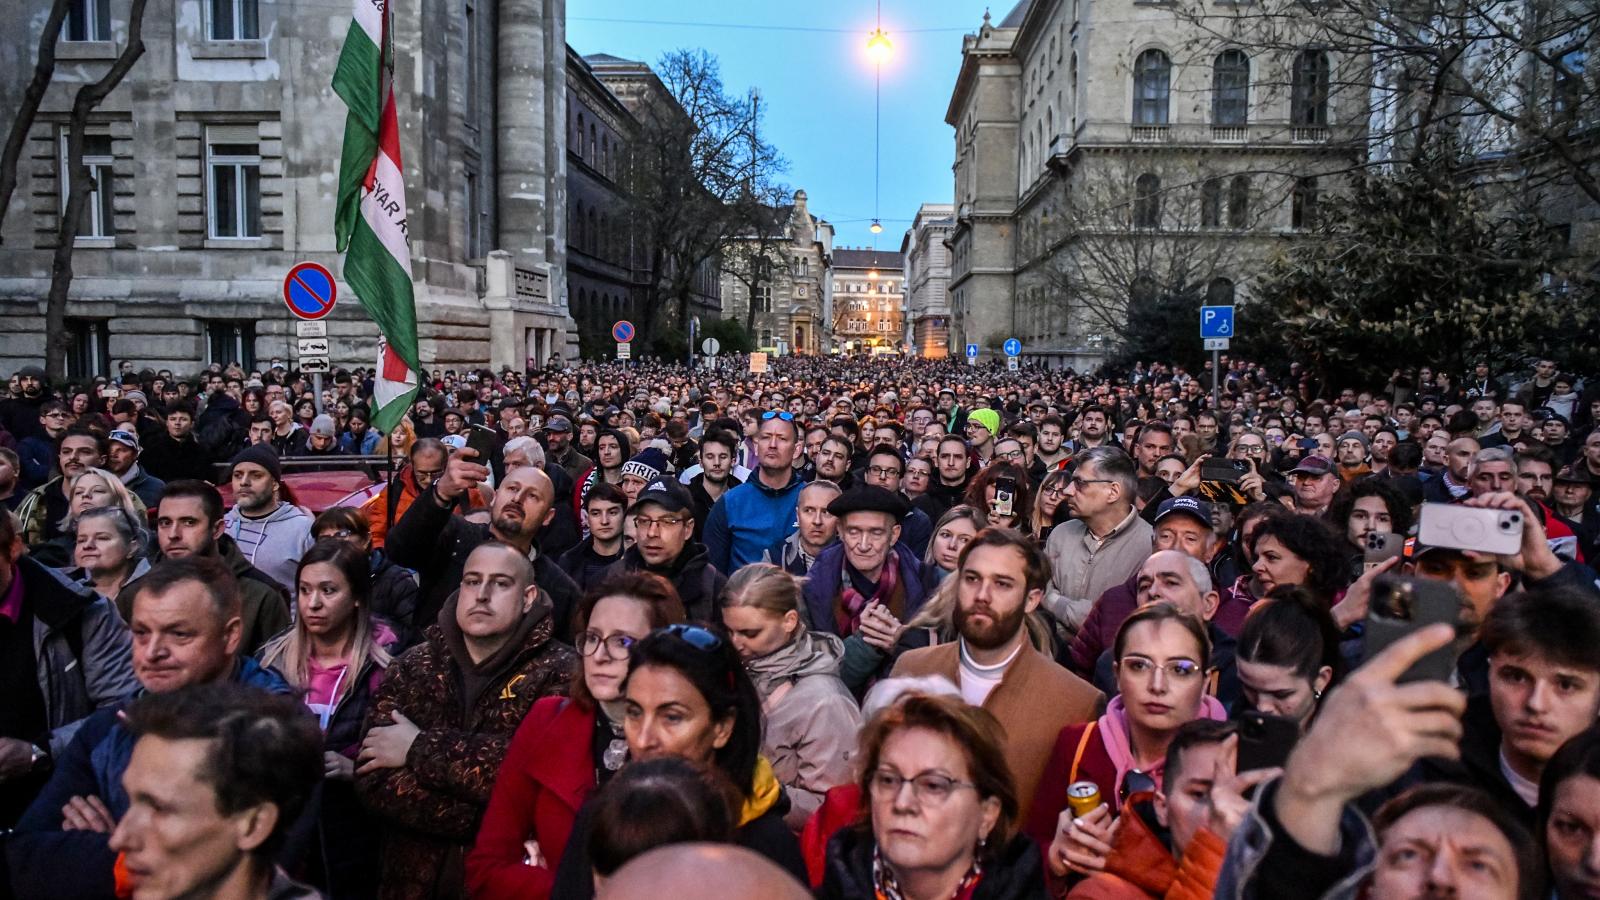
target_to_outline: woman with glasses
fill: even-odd
[[[1058,524],[1068,518],[1063,502],[1066,496],[1067,487],[1071,479],[1071,473],[1064,469],[1057,469],[1049,472],[1041,482],[1033,504],[1032,531],[1042,545],[1048,538],[1050,531]]]
[[[798,580],[777,566],[758,562],[739,569],[727,583],[722,600],[722,620],[761,697],[765,720],[762,749],[792,804],[784,820],[798,832],[821,803],[827,790],[850,781],[853,771],[849,756],[862,720],[855,702],[838,675],[844,644],[837,636],[808,630],[800,617],[801,593]]]
[[[901,485],[901,490],[913,503],[927,492],[932,482],[933,474],[933,465],[929,460],[920,456],[911,456],[906,462],[904,475]]]
[[[828,843],[823,883],[816,896],[830,900],[850,898],[959,898],[963,900],[1016,900],[1045,897],[1039,853],[1033,841],[1016,832],[1019,803],[1002,747],[1003,732],[991,713],[950,696],[914,695],[884,709],[869,722],[861,736],[861,825],[840,830]]]
[[[768,858],[803,883],[807,875],[796,835],[783,820],[790,803],[769,762],[761,756],[762,702],[731,640],[696,624],[676,624],[655,631],[632,646],[623,695],[623,723],[630,762],[676,757],[717,772],[735,788],[740,805],[733,841]],[[580,812],[557,873],[553,896],[583,900],[593,896],[593,864],[587,853],[593,807],[587,804]]]
[[[573,683],[571,698],[549,697],[536,702],[514,737],[502,765],[475,845],[467,859],[468,888],[474,898],[541,898],[552,896],[556,873],[573,835],[575,821],[588,796],[621,769],[630,755],[625,735],[623,687],[628,671],[631,648],[654,630],[685,621],[683,606],[669,582],[657,575],[633,571],[602,581],[578,606],[576,647],[581,657],[582,677]]]
[[[320,540],[304,553],[298,565],[295,580],[295,623],[265,644],[258,655],[261,666],[278,670],[317,718],[323,734],[324,779],[313,859],[308,868],[316,885],[337,897],[370,897],[376,893],[371,873],[379,867],[378,824],[356,797],[353,780],[368,710],[399,642],[385,622],[371,615],[366,555],[344,541]]]
[[[1027,831],[1042,846],[1048,846],[1047,865],[1058,879],[1072,873],[1087,874],[1102,869],[1111,844],[1113,819],[1128,794],[1143,790],[1159,790],[1168,746],[1180,726],[1196,718],[1226,719],[1226,709],[1206,692],[1211,647],[1205,624],[1169,604],[1155,603],[1133,612],[1119,629],[1112,649],[1118,693],[1097,720],[1063,728],[1033,802]],[[1069,803],[1068,787],[1083,782],[1093,783],[1101,803],[1088,813],[1078,814]]]

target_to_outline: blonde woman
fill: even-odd
[[[47,566],[63,569],[73,565],[73,550],[76,539],[74,523],[78,516],[91,509],[113,507],[123,510],[134,524],[147,522],[145,505],[116,476],[105,469],[90,467],[67,480],[65,487],[68,505],[67,513],[58,521],[59,535],[35,545],[30,551],[36,560]],[[40,503],[38,511],[42,517],[44,504]]]
[[[845,650],[839,637],[807,630],[800,616],[801,594],[799,581],[777,566],[760,562],[740,568],[728,582],[723,595],[722,617],[733,642],[761,697],[765,719],[762,750],[792,802],[784,821],[796,831],[803,827],[830,788],[849,782],[854,774],[849,759],[861,721],[859,709],[837,673]]]

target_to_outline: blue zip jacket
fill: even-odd
[[[712,565],[720,572],[729,575],[746,564],[764,561],[765,551],[797,529],[798,496],[804,485],[796,473],[791,472],[791,477],[785,488],[773,489],[763,484],[758,474],[728,491],[713,506],[704,529],[704,539]]]
[[[101,900],[115,895],[113,870],[117,854],[108,847],[109,835],[90,831],[62,831],[62,809],[71,797],[92,795],[102,799],[114,820],[120,820],[131,804],[121,782],[134,746],[134,737],[122,726],[119,715],[143,692],[141,688],[117,706],[102,709],[87,717],[56,764],[49,780],[3,843],[6,865],[17,900],[94,898]],[[253,658],[240,657],[233,680],[274,693],[288,694],[294,691],[276,670],[261,667]]]

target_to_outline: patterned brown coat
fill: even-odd
[[[527,634],[521,649],[475,698],[463,697],[463,678],[439,624],[427,627],[424,641],[394,661],[374,699],[365,727],[390,724],[390,712],[398,709],[420,729],[403,766],[357,776],[356,789],[361,799],[385,825],[380,896],[386,900],[465,897],[463,864],[489,800],[496,776],[515,730],[538,698],[566,694],[579,666],[573,649],[553,639],[553,624],[548,615]]]

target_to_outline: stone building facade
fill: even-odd
[[[905,304],[905,282],[902,256],[899,252],[847,247],[834,250],[833,269],[832,350],[844,353],[871,352],[902,352],[907,350],[904,340]]]
[[[751,324],[751,336],[757,349],[778,355],[823,353],[826,341],[827,310],[833,294],[833,226],[809,211],[805,190],[796,190],[791,204],[771,207],[770,227],[731,242],[722,255],[721,292],[724,304],[724,318]],[[752,298],[755,306],[753,317],[749,315]]]
[[[191,373],[214,361],[263,368],[271,358],[295,359],[295,329],[281,296],[285,273],[295,263],[312,260],[340,273],[332,225],[346,109],[329,86],[352,15],[347,5],[292,7],[263,0],[151,0],[144,21],[145,54],[91,120],[88,163],[99,177],[87,229],[77,242],[68,312],[70,376],[111,372],[119,360]],[[575,351],[574,325],[566,310],[565,0],[474,0],[446,5],[397,0],[393,9],[397,91],[422,363],[428,369],[537,364]],[[62,207],[63,135],[75,90],[102,75],[125,41],[131,0],[79,1],[60,42],[56,74],[31,132],[0,248],[0,370],[39,360],[56,223]],[[50,0],[21,0],[0,54],[0,108],[17,110]],[[342,282],[340,301],[326,321],[334,366],[372,365],[377,331]]]
[[[1013,334],[1023,340],[1025,357],[1057,366],[1093,367],[1116,347],[1130,305],[1163,295],[1221,302],[1248,296],[1251,273],[1272,244],[1311,224],[1319,200],[1362,158],[1367,98],[1359,91],[1338,89],[1353,63],[1309,44],[1250,54],[1226,41],[1234,19],[1224,10],[1197,22],[1164,3],[1103,3],[1098,0],[1023,0],[998,24],[986,16],[978,32],[963,39],[963,63],[946,117],[956,136],[956,219],[951,244],[952,344],[978,343],[984,356],[997,355],[1001,341]]]
[[[582,60],[610,101],[599,100],[591,111],[602,119],[599,130],[592,121],[586,140],[588,160],[587,171],[607,170],[607,200],[593,194],[595,204],[603,207],[598,213],[591,207],[588,224],[590,252],[580,254],[580,263],[599,262],[604,269],[604,278],[614,278],[625,268],[635,288],[631,297],[622,301],[622,311],[631,316],[644,316],[651,281],[649,237],[627,212],[627,180],[623,173],[630,160],[632,142],[638,139],[644,124],[657,117],[687,117],[686,112],[648,64],[605,54],[590,54]],[[714,255],[700,262],[690,282],[689,316],[705,319],[721,316],[720,260]],[[604,285],[573,309],[573,315],[587,321],[602,321],[605,340],[616,317],[611,314],[618,299],[613,280],[609,291]],[[607,146],[600,130],[611,128],[610,162],[606,162]],[[622,110],[611,119],[599,111],[614,104]],[[605,205],[611,205],[610,222],[596,222],[597,216],[606,216]],[[600,305],[599,313],[583,309],[586,303]],[[587,273],[592,277],[602,274],[591,265]],[[671,270],[660,275],[662,282],[672,278]],[[613,246],[608,253],[600,250],[607,242]],[[602,138],[598,149],[593,146],[597,137]]]
[[[951,204],[928,204],[920,207],[910,229],[906,233],[901,246],[905,276],[906,337],[917,356],[942,360],[950,355],[950,306],[948,288],[950,277],[950,249],[947,242],[953,229],[955,207]]]

